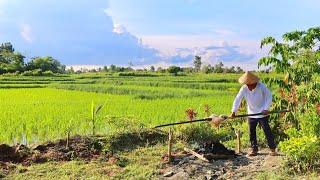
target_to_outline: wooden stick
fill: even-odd
[[[69,147],[70,135],[70,131],[68,129],[67,134],[66,145],[66,149],[69,149]]]
[[[236,133],[237,139],[237,153],[241,153],[241,132],[238,128],[235,133]]]
[[[172,162],[172,132],[170,127],[169,131],[168,142],[168,161],[171,162]]]
[[[156,126],[153,128],[158,128],[163,127],[176,125],[189,123],[200,122],[206,121],[210,121],[213,119],[211,118],[203,118],[205,119],[201,119],[189,121],[183,121],[175,123],[165,124]],[[239,118],[243,117],[252,116],[263,115],[263,113],[256,113],[254,114],[249,114],[237,115],[233,118]],[[280,113],[289,112],[289,110],[280,110],[278,111],[271,111],[267,114],[273,114]],[[229,118],[228,116],[227,120]]]
[[[185,147],[184,150],[189,153],[190,153],[200,159],[206,162],[209,162],[208,158],[207,160],[203,155],[201,155],[194,151]]]

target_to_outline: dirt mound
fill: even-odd
[[[32,163],[38,163],[50,161],[69,161],[73,159],[78,159],[89,160],[99,156],[101,154],[103,146],[105,139],[97,137],[89,137],[75,136],[70,138],[68,146],[66,140],[58,140],[54,142],[50,142],[32,147],[28,147],[20,144],[14,146],[10,146],[5,144],[0,144],[0,162],[4,163],[8,162],[13,163],[21,163],[24,165],[28,165]]]
[[[63,139],[38,145],[32,147],[28,147],[24,145],[18,144],[14,146],[10,146],[5,144],[0,144],[0,162],[5,163],[7,162],[12,163],[20,163],[24,165],[29,165],[33,163],[41,163],[49,161],[68,161],[77,159],[86,160],[88,161],[102,156],[111,156],[115,151],[131,150],[140,146],[149,145],[153,145],[157,143],[166,139],[167,135],[161,131],[153,130],[142,130],[138,132],[131,132],[114,135],[109,137],[97,136],[75,136],[67,140]]]
[[[29,157],[24,161],[29,162],[37,162],[35,163],[50,161],[69,161],[75,159],[90,160],[100,156],[103,149],[103,145],[106,140],[102,138],[96,137],[73,136],[75,137],[70,138],[67,145],[67,140],[60,140],[53,142],[49,142],[45,144],[39,145],[33,148],[32,149],[33,153],[31,157]]]
[[[31,154],[31,152],[29,148],[24,145],[18,144],[14,146],[10,146],[5,144],[1,144],[0,147],[0,162],[11,162],[16,163],[20,162]]]

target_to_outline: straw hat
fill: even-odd
[[[238,81],[240,84],[253,84],[259,82],[259,78],[257,76],[252,73],[248,71],[240,77]]]

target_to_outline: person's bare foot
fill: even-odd
[[[278,154],[275,149],[270,149],[269,155],[272,156],[277,156]]]

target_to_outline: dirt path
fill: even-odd
[[[252,157],[248,157],[245,155],[237,156],[236,158],[228,160],[218,160],[208,163],[198,159],[191,155],[186,154],[179,157],[175,159],[173,165],[167,165],[161,170],[162,174],[158,177],[161,179],[225,179],[233,179],[237,180],[242,179],[253,179],[258,173],[262,172],[266,172],[275,170],[280,167],[280,164],[282,157],[281,155],[277,156],[269,156],[267,149],[262,149],[257,156]]]

